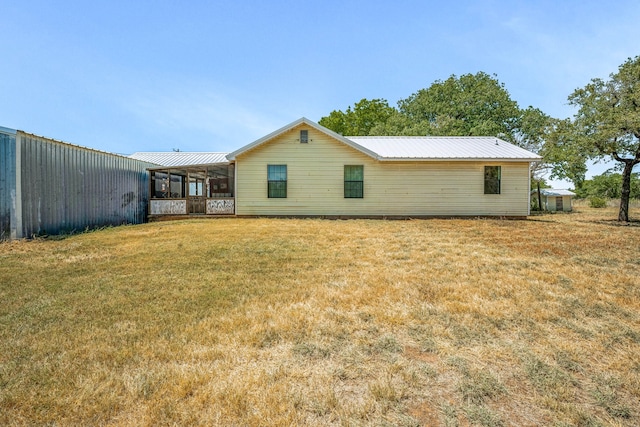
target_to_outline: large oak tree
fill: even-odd
[[[500,136],[510,140],[519,124],[521,112],[516,102],[512,100],[508,92],[495,76],[491,76],[483,72],[473,74],[465,74],[458,77],[454,75],[443,81],[436,81],[429,88],[420,90],[406,99],[399,101],[398,105],[400,113],[407,119],[407,124],[401,132],[406,135]]]
[[[363,99],[356,103],[352,109],[349,105],[345,112],[338,110],[334,110],[326,117],[320,119],[319,124],[328,128],[342,135],[349,136],[365,136],[370,135],[371,129],[375,126],[386,123],[389,118],[398,112],[392,107],[390,107],[385,99],[375,99],[371,100]]]
[[[319,123],[343,135],[423,135],[446,136],[496,136],[514,143],[536,153],[540,152],[544,142],[544,136],[551,119],[537,108],[520,109],[516,101],[512,100],[509,93],[496,77],[483,72],[479,72],[475,74],[453,75],[445,80],[437,80],[429,87],[418,91],[407,98],[399,101],[397,109],[389,106],[385,99],[361,100],[344,112],[337,110],[331,112],[329,116],[321,118]],[[545,163],[535,165],[533,172],[534,179],[549,169]]]
[[[585,180],[587,169],[586,163],[589,156],[581,146],[576,143],[582,136],[579,131],[574,125],[571,119],[552,119],[545,136],[545,143],[539,153],[543,156],[549,166],[551,179],[556,178],[567,179],[573,182],[575,190],[580,195],[582,191],[582,186]]]
[[[407,98],[398,101],[398,108],[390,107],[385,99],[362,100],[344,111],[334,110],[327,116],[320,119],[319,123],[343,135],[424,135],[447,136],[497,136],[537,152],[542,142],[541,138],[549,118],[538,109],[531,107],[521,110],[504,86],[496,77],[483,72],[474,74],[454,75],[443,81],[439,79],[426,89],[421,89]]]
[[[608,80],[595,78],[583,88],[575,90],[568,98],[570,104],[579,108],[571,123],[572,129],[566,130],[564,143],[569,152],[580,152],[588,158],[598,160],[613,160],[619,162],[622,170],[621,199],[618,217],[618,221],[629,221],[629,203],[631,188],[631,178],[634,166],[640,163],[640,56],[629,59],[619,67],[618,72],[610,75]]]

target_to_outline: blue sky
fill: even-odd
[[[574,113],[566,101],[569,94],[595,77],[605,78],[629,57],[640,55],[640,3],[636,0],[609,1],[467,1],[445,2],[419,1],[281,1],[64,1],[1,0],[0,49],[3,60],[0,69],[0,125],[106,151],[127,154],[137,151],[232,151],[304,115],[315,122],[335,109],[343,110],[363,98],[385,98],[391,104],[450,76],[481,71],[496,75],[521,107],[534,106],[553,116],[565,118]],[[600,174],[602,166],[592,169]]]

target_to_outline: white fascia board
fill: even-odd
[[[375,159],[380,159],[378,154],[340,135],[335,132],[312,121],[304,117],[299,119],[253,142],[231,153],[226,156],[229,161],[233,161],[237,156],[257,147],[273,139],[302,124],[308,125],[316,130],[336,139],[345,144]]]
[[[303,123],[304,118],[301,118],[274,131],[269,134],[254,141],[228,154],[226,157],[229,161],[235,160],[236,156],[244,153],[263,144],[272,139],[284,133],[290,129]]]
[[[446,162],[450,161],[459,162],[533,162],[538,161],[541,159],[531,158],[406,158],[378,157],[381,162],[388,161],[400,162],[404,161],[425,162]]]
[[[230,165],[232,162],[218,162],[214,163],[194,164],[185,165],[161,166],[162,165],[147,168],[147,170],[152,171],[157,171],[173,169],[189,169],[205,168],[211,166],[221,166]],[[150,161],[146,163],[151,163]]]

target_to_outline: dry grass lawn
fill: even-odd
[[[526,221],[478,220],[349,221],[265,219],[188,220],[111,228],[69,237],[0,243],[0,425],[170,425],[279,426],[301,425],[480,426],[637,426],[640,418],[640,223],[623,226],[614,221],[616,209],[594,210],[580,206],[575,213],[535,216]]]

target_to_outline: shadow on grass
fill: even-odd
[[[631,219],[627,222],[623,221],[619,221],[616,219],[611,219],[607,220],[577,220],[576,222],[582,223],[602,225],[613,227],[640,227],[640,220],[636,219]]]

